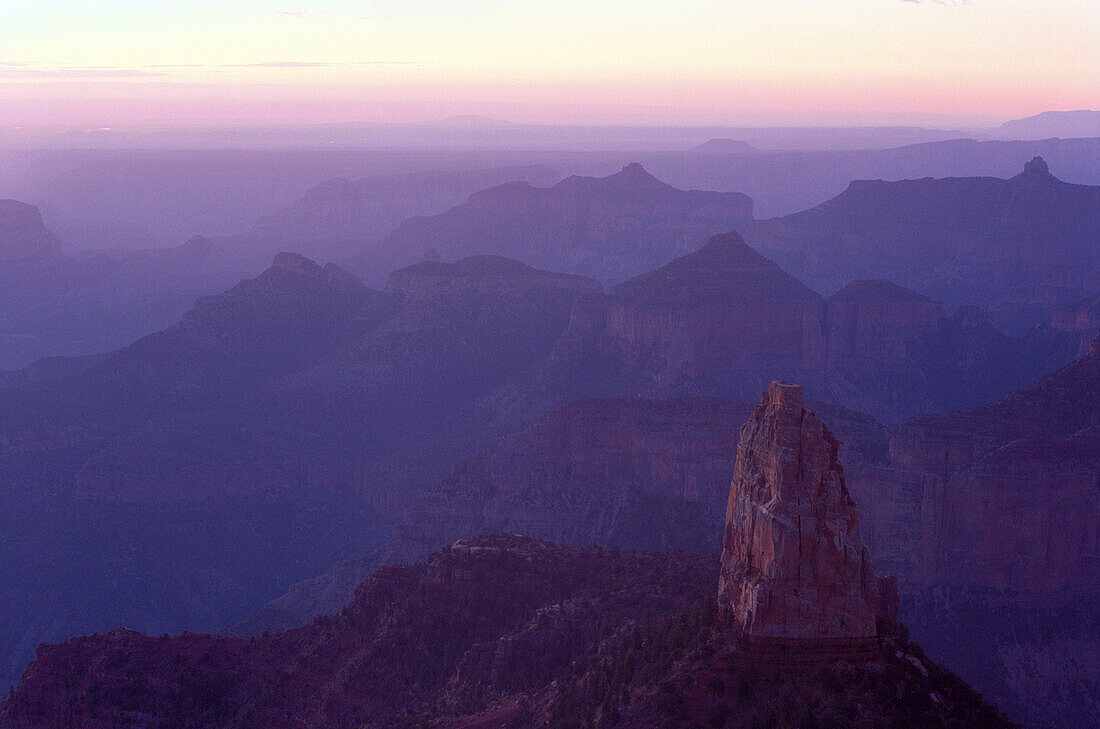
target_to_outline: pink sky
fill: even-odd
[[[806,0],[704,0],[678,4],[655,0],[558,0],[552,4],[521,0],[424,0],[420,2],[316,0],[305,7],[239,0],[198,0],[175,7],[133,0],[106,0],[93,8],[73,0],[44,0],[33,7],[0,7],[0,23],[22,30],[6,39],[0,58],[0,127],[279,124],[432,121],[463,113],[541,123],[673,124],[947,124],[983,126],[1049,109],[1100,108],[1100,4],[1092,0],[974,0],[970,1],[847,0],[829,3]]]

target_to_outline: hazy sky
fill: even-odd
[[[979,124],[1051,109],[1100,108],[1100,1],[1096,0],[650,0],[184,0],[4,0],[0,5],[0,125],[194,123],[417,121],[472,114],[539,122],[788,124],[819,123],[935,123],[973,116]]]

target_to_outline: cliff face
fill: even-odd
[[[457,465],[449,478],[428,490],[394,536],[405,551],[418,543],[426,552],[463,535],[492,532],[516,533],[568,544],[596,544],[634,548],[673,548],[715,553],[722,519],[720,503],[732,465],[738,424],[744,419],[745,409],[724,401],[695,398],[667,401],[629,400],[584,400],[571,403],[545,417],[524,432],[493,443],[476,456]]]
[[[718,235],[697,251],[612,288],[607,297],[585,299],[542,370],[541,386],[581,396],[593,393],[638,396],[710,395],[741,401],[751,399],[775,377],[802,382],[815,399],[843,404],[891,423],[915,414],[969,407],[998,397],[1069,361],[1076,346],[1071,335],[1044,328],[1017,338],[1001,334],[986,313],[970,309],[945,318],[938,303],[886,281],[854,281],[827,301],[732,234]]]
[[[631,549],[672,548],[712,553],[720,552],[730,480],[736,459],[739,433],[752,406],[710,398],[682,398],[670,400],[606,398],[576,400],[548,414],[523,431],[492,441],[477,454],[457,463],[449,476],[425,491],[395,528],[388,545],[344,563],[315,578],[299,583],[238,626],[240,633],[253,634],[300,625],[315,616],[338,611],[350,600],[356,584],[381,564],[416,561],[456,538],[491,531],[514,533],[566,543]],[[870,418],[838,408],[815,404],[844,441],[840,453],[852,460],[885,457],[889,432]]]
[[[752,642],[787,643],[797,646],[861,644],[876,636],[877,585],[868,553],[862,542],[855,505],[848,492],[838,457],[839,444],[818,417],[806,409],[802,387],[774,381],[742,429],[727,511],[718,600],[740,632]]]
[[[1100,356],[1092,354],[993,404],[967,412],[916,418],[904,424],[890,445],[890,468],[901,489],[913,485],[913,522],[920,525],[914,553],[924,555],[906,574],[918,584],[986,585],[1011,590],[1097,589],[1100,572],[1098,531],[1100,504],[1094,489],[1100,468],[1096,455],[1097,433],[1100,428]],[[984,514],[980,522],[961,518],[966,514]]]
[[[902,581],[903,613],[929,651],[950,661],[981,690],[1036,727],[1095,726],[1096,703],[1088,698],[1100,692],[1100,680],[1093,661],[1076,659],[1100,646],[1100,641],[1100,501],[1096,486],[1100,479],[1100,354],[1098,350],[992,405],[947,415],[917,417],[904,423],[891,440],[888,459],[859,462],[848,484],[857,498],[871,507],[869,544],[878,564],[888,564]]]

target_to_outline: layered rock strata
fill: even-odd
[[[838,456],[839,443],[816,415],[806,409],[802,387],[774,381],[742,430],[728,504],[719,587],[719,602],[729,621],[752,650],[783,656],[874,653],[878,586],[867,551],[861,538],[856,507],[847,489]]]

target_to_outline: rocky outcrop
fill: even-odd
[[[452,713],[471,713],[506,695],[541,692],[576,661],[595,654],[601,645],[639,620],[662,621],[673,618],[712,590],[716,562],[714,556],[669,552],[626,552],[564,547],[508,535],[461,540],[419,565],[381,569],[362,584],[345,612],[287,632],[249,639],[194,634],[159,638],[121,629],[42,648],[14,695],[0,703],[0,728],[62,729],[69,726],[168,727],[187,724],[261,729],[292,726],[339,727],[391,727],[413,716],[430,725]]]
[[[448,477],[431,487],[410,508],[384,547],[336,566],[324,574],[297,584],[232,630],[251,635],[301,625],[317,615],[339,611],[352,597],[355,586],[381,564],[415,562],[442,546],[462,537],[492,531],[515,533],[564,543],[633,549],[678,549],[719,553],[739,433],[753,406],[711,398],[692,397],[669,400],[611,398],[581,399],[554,410],[523,431],[492,441],[478,453],[457,463]],[[841,455],[856,462],[885,458],[890,431],[867,416],[818,403],[813,406],[843,440]]]
[[[1100,590],[1100,503],[1095,487],[1100,474],[1097,445],[1100,431],[1100,356],[1090,355],[995,403],[966,412],[916,418],[905,423],[890,444],[890,466],[898,489],[912,489],[911,520],[920,526],[910,553],[923,556],[903,576],[920,585],[951,584],[1026,591],[1060,589]],[[981,513],[980,521],[969,517]]]
[[[869,545],[879,565],[886,564],[899,576],[905,601],[902,612],[917,636],[934,654],[951,663],[978,688],[1036,727],[1096,726],[1094,696],[1100,687],[1095,667],[1074,657],[1094,653],[1100,636],[1100,496],[1100,350],[1090,354],[1031,385],[988,406],[951,414],[913,418],[902,425],[891,441],[888,459],[862,462],[848,481],[854,495],[872,508]]]
[[[874,646],[878,586],[868,552],[862,542],[855,505],[847,489],[838,457],[839,443],[815,414],[807,410],[802,387],[774,381],[742,429],[727,510],[718,601],[737,631],[748,643],[813,651],[863,652]]]

